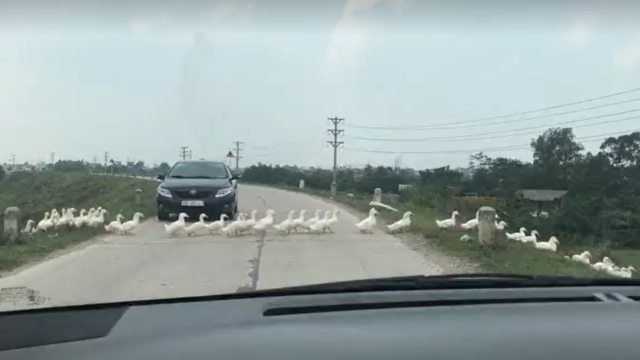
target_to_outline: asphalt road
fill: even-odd
[[[361,216],[342,209],[341,217],[332,234],[318,235],[305,234],[277,235],[272,231],[265,236],[249,235],[238,237],[211,235],[193,237],[171,238],[165,234],[162,224],[154,219],[142,223],[133,236],[105,235],[59,256],[20,270],[0,280],[0,296],[13,288],[34,290],[40,306],[54,306],[131,300],[216,294],[365,278],[419,274],[438,274],[443,271],[438,265],[427,262],[423,256],[405,246],[399,239],[379,231],[371,235],[357,233],[354,225]],[[316,209],[333,209],[336,205],[312,196],[264,187],[241,185],[239,190],[240,210],[246,212],[257,208],[262,215],[267,208],[276,210],[276,221],[282,220],[290,209],[306,209],[311,212]],[[0,311],[26,305],[8,301],[0,301]]]

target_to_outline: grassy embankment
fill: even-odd
[[[34,219],[36,223],[42,219],[44,212],[54,208],[58,209],[72,207],[79,209],[101,206],[109,210],[108,221],[112,220],[117,213],[122,213],[127,219],[131,218],[134,212],[139,211],[148,216],[154,216],[154,203],[156,183],[148,180],[81,173],[16,173],[0,181],[0,211],[9,206],[18,206],[22,211],[23,227],[27,219]],[[35,260],[41,259],[52,252],[87,240],[100,233],[104,232],[103,228],[59,229],[23,237],[19,243],[0,246],[0,271],[9,270]],[[135,205],[135,191],[138,187],[143,190],[142,204]]]
[[[561,244],[557,253],[553,253],[534,249],[531,245],[512,242],[506,242],[503,246],[492,248],[480,246],[476,241],[468,242],[458,241],[465,231],[459,227],[454,230],[440,230],[435,223],[435,219],[449,218],[449,214],[440,213],[433,209],[413,206],[406,203],[400,203],[392,205],[400,209],[400,214],[382,210],[381,215],[384,220],[388,222],[396,221],[404,211],[411,210],[414,214],[411,231],[424,236],[424,245],[433,244],[446,253],[455,257],[467,259],[474,264],[479,265],[482,271],[497,273],[531,274],[550,275],[561,275],[587,277],[607,277],[604,273],[595,271],[585,265],[566,260],[564,256],[570,253],[578,253],[589,249],[594,257],[594,262],[599,260],[605,255],[611,257],[615,263],[621,266],[631,265],[640,270],[640,250],[634,249],[610,249],[606,250],[596,245],[590,246],[571,246],[567,244]],[[349,205],[363,212],[369,210],[368,202],[372,199],[370,194],[354,194],[354,197],[347,197],[345,193],[338,193],[335,200]],[[328,197],[328,192],[306,188],[305,192],[319,196]],[[469,231],[468,234],[476,238],[476,231]],[[542,234],[542,239],[546,240],[551,234]],[[287,189],[299,191],[296,187]]]

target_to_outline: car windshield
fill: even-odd
[[[329,0],[168,0],[162,1],[2,0],[0,10],[0,311],[138,300],[249,293],[261,290],[380,278],[464,274],[523,275],[518,284],[538,275],[594,279],[634,279],[640,266],[640,5],[639,1]],[[483,282],[499,281],[500,277],[488,276]],[[455,279],[442,276],[437,284]],[[356,283],[360,290],[370,282]]]
[[[220,179],[227,178],[228,174],[226,168],[223,164],[204,162],[182,162],[175,165],[168,175],[168,178],[203,178]]]

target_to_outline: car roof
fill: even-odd
[[[223,162],[219,161],[197,160],[182,160],[184,161],[179,161],[175,164],[184,163],[204,163],[220,165],[226,166],[227,165]]]

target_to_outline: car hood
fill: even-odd
[[[232,183],[227,179],[192,179],[186,178],[182,179],[176,179],[170,178],[163,181],[160,186],[169,189],[179,189],[190,188],[199,189],[203,188],[218,189],[232,186]]]

